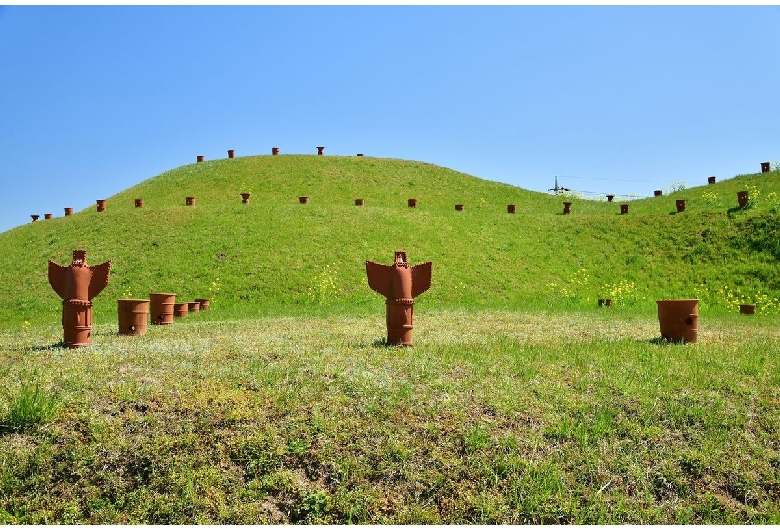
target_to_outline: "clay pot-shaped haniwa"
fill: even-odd
[[[228,158],[232,159],[233,157],[234,159],[234,150],[231,149],[227,151]]]
[[[417,206],[417,199],[413,199],[409,198],[407,202],[408,203],[408,207],[412,208],[416,208]]]
[[[132,299],[117,299],[118,307],[118,333],[124,335],[144,335],[147,330],[147,323],[150,306],[150,300]]]
[[[319,146],[317,148],[318,152],[317,154],[322,157],[325,146]]]
[[[31,214],[32,222],[37,222],[39,218],[39,215],[35,214]]]
[[[770,163],[768,162],[762,162],[761,165],[761,171],[762,173],[766,173],[770,171]]]
[[[359,153],[355,155],[358,157],[362,157],[364,156],[363,153]]]
[[[662,196],[663,193],[662,190],[654,190],[654,196],[659,197],[657,196]]]
[[[749,200],[749,196],[748,191],[740,191],[738,192],[737,193],[738,203],[741,208],[745,208],[747,205]]]
[[[81,300],[63,300],[63,306],[62,321],[64,336],[63,341],[66,346],[70,348],[88,347],[91,343],[92,311],[92,302]]]
[[[609,195],[606,195],[608,202],[613,202],[615,195],[611,194],[607,194]]]
[[[144,206],[144,200],[142,199],[134,199],[134,203],[136,208],[140,208]]]
[[[44,219],[49,220],[47,219],[52,219],[53,215],[52,213],[45,213],[44,215]]]
[[[464,207],[465,208],[463,204],[456,204],[455,206],[455,210],[458,211],[464,211]]]
[[[150,313],[152,325],[165,325],[172,324],[174,320],[174,308],[176,293],[150,293]]]
[[[507,207],[507,213],[512,214],[516,213],[516,205],[512,204],[508,204]]]
[[[185,200],[185,205],[188,206],[194,206],[196,201],[195,197],[186,197]]]
[[[671,342],[680,342],[693,343],[697,342],[699,313],[698,312],[698,299],[677,299],[675,300],[657,300],[658,316],[662,338]]]
[[[196,159],[198,163],[203,162],[204,162],[204,155],[197,155]]]
[[[754,304],[740,304],[740,313],[742,314],[746,314],[751,315],[755,313],[756,305]]]
[[[179,303],[174,303],[174,317],[179,318],[188,316],[188,312],[189,306],[187,302],[183,302]]]
[[[242,203],[247,204],[249,203],[250,193],[241,193],[242,201]]]
[[[106,207],[106,200],[100,199],[96,201],[96,207],[98,212],[102,212],[105,211]]]
[[[360,198],[356,198],[358,199],[355,199],[355,205],[358,206],[364,206],[364,199]]]
[[[677,199],[676,202],[676,206],[677,212],[684,212],[686,208],[686,200],[684,199]]]
[[[621,204],[620,207],[620,211],[621,215],[628,214],[629,210],[629,205],[627,204]]]
[[[708,185],[711,185],[716,183],[716,178],[715,176],[711,176],[709,177],[708,178]]]
[[[571,202],[565,202],[563,203],[564,207],[563,213],[566,214],[570,214],[571,210]]]
[[[73,208],[71,207],[65,207],[64,210],[64,215],[67,216],[71,216],[73,213]]]
[[[190,313],[199,312],[200,310],[200,302],[196,301],[192,302],[188,302],[188,312]]]
[[[200,310],[205,311],[209,309],[210,303],[210,299],[205,299],[199,298],[194,300],[200,304]]]
[[[272,147],[272,155],[278,155],[279,153],[279,148],[277,147]]]
[[[309,200],[309,197],[307,196],[300,196],[299,199],[299,203],[302,204],[308,204]]]

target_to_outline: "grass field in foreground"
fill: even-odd
[[[114,325],[96,324],[91,348],[76,350],[60,349],[61,327],[32,325],[0,334],[0,424],[0,522],[13,523],[679,523],[780,523],[780,325],[769,316],[701,316],[698,344],[678,345],[661,343],[656,318],[609,311],[418,311],[413,348],[382,347],[385,330],[382,302],[376,315],[217,321],[196,314],[167,327],[151,327],[144,337],[118,336]]]

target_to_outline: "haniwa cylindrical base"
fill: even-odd
[[[387,344],[396,345],[411,346],[413,335],[413,300],[399,299],[394,300],[388,299],[386,305]]]
[[[75,300],[64,300],[63,304],[62,323],[64,335],[63,343],[70,348],[85,347],[91,345],[92,309],[92,303],[89,301]]]

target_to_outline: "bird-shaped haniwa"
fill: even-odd
[[[414,298],[430,288],[431,282],[432,263],[428,262],[412,266],[407,263],[406,252],[396,250],[394,262],[391,266],[366,261],[366,268],[368,283],[370,288],[386,297],[387,344],[408,346],[412,345],[413,317],[413,310]]]
[[[74,250],[71,265],[66,267],[49,260],[48,265],[48,277],[50,285],[63,301],[62,323],[64,332],[64,344],[71,348],[87,346],[91,343],[92,311],[92,299],[100,293],[108,284],[110,273],[111,262],[109,261],[93,266],[87,266],[85,250]]]

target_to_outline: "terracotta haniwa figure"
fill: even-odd
[[[401,345],[412,346],[413,312],[414,298],[429,289],[431,282],[432,262],[427,262],[410,267],[406,259],[406,252],[396,251],[393,265],[389,266],[366,261],[366,269],[369,287],[380,294],[386,297],[387,343],[391,345]]]
[[[62,324],[64,331],[64,345],[73,348],[87,346],[91,343],[92,311],[92,299],[100,293],[108,284],[111,264],[110,260],[95,266],[87,266],[85,250],[74,250],[71,264],[67,268],[49,260],[48,265],[48,280],[54,290],[63,300]]]

